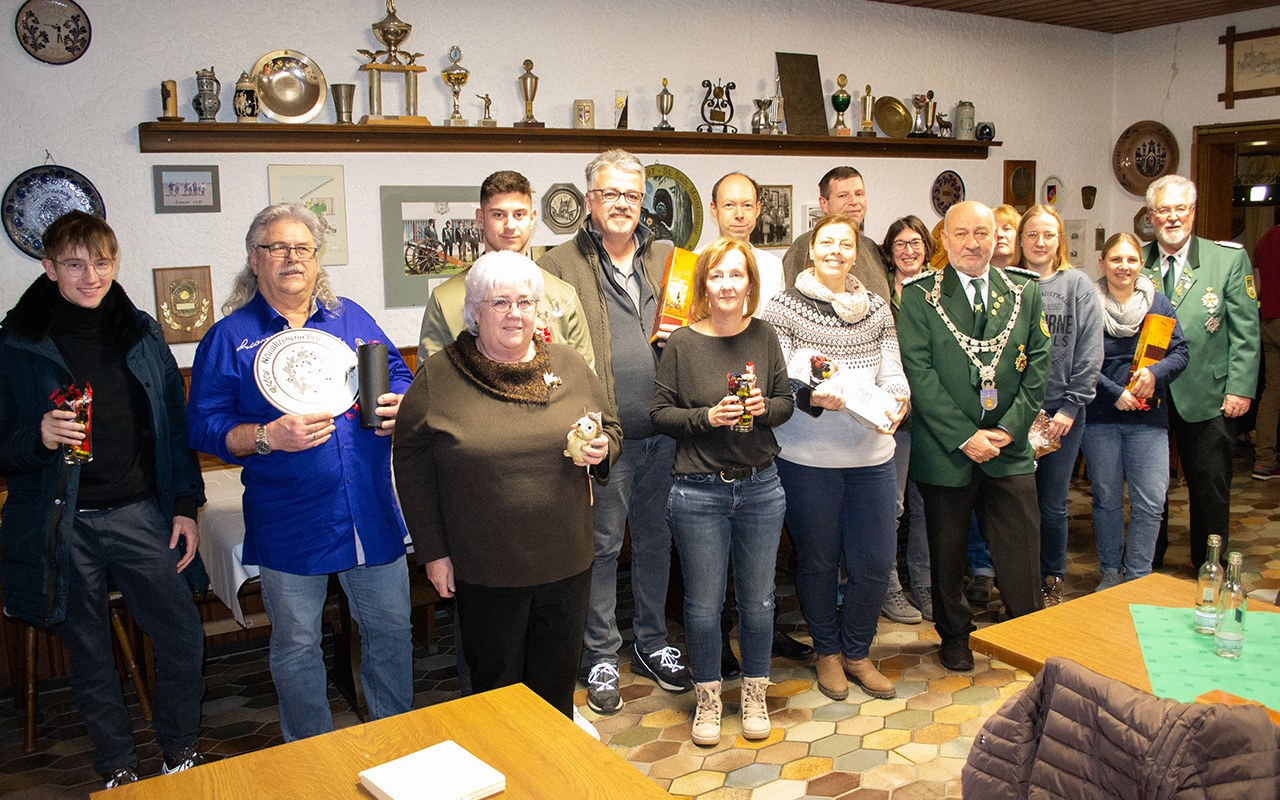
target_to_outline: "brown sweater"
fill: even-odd
[[[609,459],[593,470],[599,480],[607,478],[609,464],[621,453],[621,431],[605,400],[604,387],[577,352],[565,345],[537,343],[539,357],[525,365],[510,365],[506,378],[528,401],[509,399],[476,381],[493,377],[467,375],[454,361],[464,332],[456,343],[426,359],[404,397],[398,414],[393,459],[397,491],[419,564],[449,556],[458,581],[494,587],[534,586],[576,575],[590,567],[594,556],[589,481],[585,470],[563,454],[569,429],[587,411],[604,411],[603,430],[610,441]],[[562,382],[548,390],[542,375],[547,369]]]

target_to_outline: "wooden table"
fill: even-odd
[[[1191,609],[1194,605],[1195,587],[1192,582],[1162,574],[1151,575],[976,631],[969,636],[972,649],[1034,674],[1038,673],[1049,656],[1067,657],[1103,675],[1117,679],[1148,692],[1152,690],[1129,607],[1131,603]],[[1275,605],[1249,600],[1248,611],[1280,611]]]
[[[504,800],[574,800],[578,798],[668,798],[672,797],[612,751],[589,736],[523,685],[516,685],[220,761],[171,775],[161,776],[92,795],[99,800],[130,800],[134,798],[245,798],[249,800],[295,800],[300,797],[370,799],[371,795],[360,787],[357,772],[451,738],[505,775],[507,789],[495,797]]]

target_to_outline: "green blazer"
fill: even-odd
[[[1026,435],[1042,404],[1049,373],[1050,340],[1039,291],[1031,273],[1019,270],[988,271],[991,290],[986,335],[991,336],[1002,330],[1012,317],[1015,299],[1009,282],[1022,287],[1022,304],[996,370],[997,407],[984,415],[979,399],[979,381],[976,369],[927,297],[941,280],[940,304],[960,332],[972,334],[974,314],[955,269],[949,265],[942,270],[916,276],[903,287],[897,324],[903,364],[914,398],[910,478],[920,482],[945,486],[963,486],[971,481],[973,462],[959,448],[981,428],[1004,428],[1014,439],[999,455],[979,466],[990,476],[1001,477],[1034,472],[1033,452]],[[990,364],[993,354],[978,354],[984,364]]]
[[[1180,416],[1188,422],[1200,422],[1219,416],[1225,394],[1255,397],[1260,351],[1259,313],[1248,256],[1239,245],[1192,237],[1182,281],[1170,298],[1187,342],[1190,358],[1187,368],[1170,384],[1170,392]],[[1159,246],[1154,242],[1144,247],[1144,272],[1164,294]]]

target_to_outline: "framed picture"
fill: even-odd
[[[1149,209],[1143,205],[1135,215],[1133,219],[1133,234],[1143,242],[1150,242],[1154,240],[1155,236],[1155,232],[1149,216]]]
[[[455,274],[471,263],[483,249],[483,233],[476,221],[480,190],[478,186],[381,186],[381,206],[385,307],[424,306],[431,292],[430,278]]]
[[[1035,198],[1037,186],[1036,179],[1036,162],[1032,160],[1018,161],[1005,159],[1004,164],[1003,203],[1015,207],[1019,213],[1024,213],[1032,205],[1036,203]]]
[[[656,239],[672,241],[677,247],[694,250],[701,236],[703,221],[703,205],[696,187],[686,174],[671,165],[652,164],[645,167],[646,182],[645,195],[641,211],[641,221],[653,232]]]
[[[792,242],[792,209],[793,189],[792,185],[762,185],[760,189],[760,210],[755,229],[751,233],[749,241],[754,246],[764,248],[788,248]]]
[[[815,204],[811,205],[802,205],[800,214],[801,216],[801,225],[805,231],[811,231],[818,221],[824,214],[820,205]]]
[[[163,330],[165,341],[170,344],[198,342],[215,321],[215,308],[212,296],[210,266],[164,268],[152,269],[156,304],[156,317]]]
[[[339,165],[328,166],[314,165],[268,165],[269,203],[300,202],[315,213],[325,227],[325,244],[319,256],[319,263],[322,267],[349,264],[345,202],[344,168]]]
[[[215,165],[204,166],[154,165],[153,170],[153,188],[155,213],[220,213],[220,195],[219,168]]]
[[[1275,96],[1280,95],[1280,27],[1238,34],[1234,26],[1230,26],[1218,41],[1226,47],[1225,91],[1217,96],[1227,109],[1234,108],[1235,100]]]

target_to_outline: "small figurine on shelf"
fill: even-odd
[[[738,133],[737,128],[729,124],[733,117],[734,111],[730,92],[737,87],[734,82],[712,84],[709,79],[704,79],[702,85],[707,91],[701,106],[701,115],[704,123],[696,129],[701,132]]]
[[[481,95],[476,95],[477,98],[484,101],[483,117],[479,120],[477,124],[482,127],[496,127],[497,123],[491,116],[491,99],[488,93]]]

